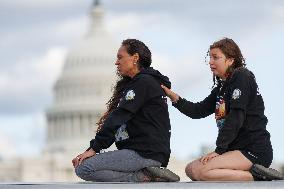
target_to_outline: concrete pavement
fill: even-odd
[[[128,189],[132,188],[141,189],[208,189],[206,188],[213,189],[223,189],[227,188],[234,189],[243,189],[247,188],[252,189],[267,189],[271,188],[276,189],[284,189],[284,181],[272,181],[270,182],[189,182],[167,183],[92,183],[88,182],[76,183],[0,183],[0,189]]]

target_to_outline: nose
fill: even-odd
[[[213,61],[214,62],[211,57],[209,60],[209,65],[213,65]]]
[[[119,65],[119,61],[117,59],[115,62],[115,65]]]

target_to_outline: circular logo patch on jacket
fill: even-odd
[[[237,99],[241,96],[241,91],[239,89],[235,89],[233,92],[232,97],[232,99],[236,100]]]
[[[133,100],[135,96],[135,94],[133,90],[129,90],[126,95],[125,98],[127,100]]]

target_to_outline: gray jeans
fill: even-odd
[[[78,166],[75,169],[76,175],[86,181],[109,182],[139,182],[143,181],[144,175],[141,169],[154,166],[156,167],[160,167],[161,163],[157,161],[149,159],[144,158],[134,151],[133,150],[123,149],[124,150],[119,150],[102,153],[91,157],[86,159]]]

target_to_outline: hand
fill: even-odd
[[[204,165],[209,161],[214,158],[218,156],[219,156],[219,154],[215,152],[212,152],[208,154],[202,157],[201,157],[199,161]]]
[[[169,97],[172,102],[176,103],[178,101],[179,97],[178,95],[168,88],[166,86],[162,85],[161,86],[161,87],[165,92],[168,97]]]
[[[96,153],[93,149],[89,149],[91,150],[86,151],[83,153],[75,157],[72,161],[73,167],[75,168],[82,163],[83,160],[90,157],[94,156]]]

